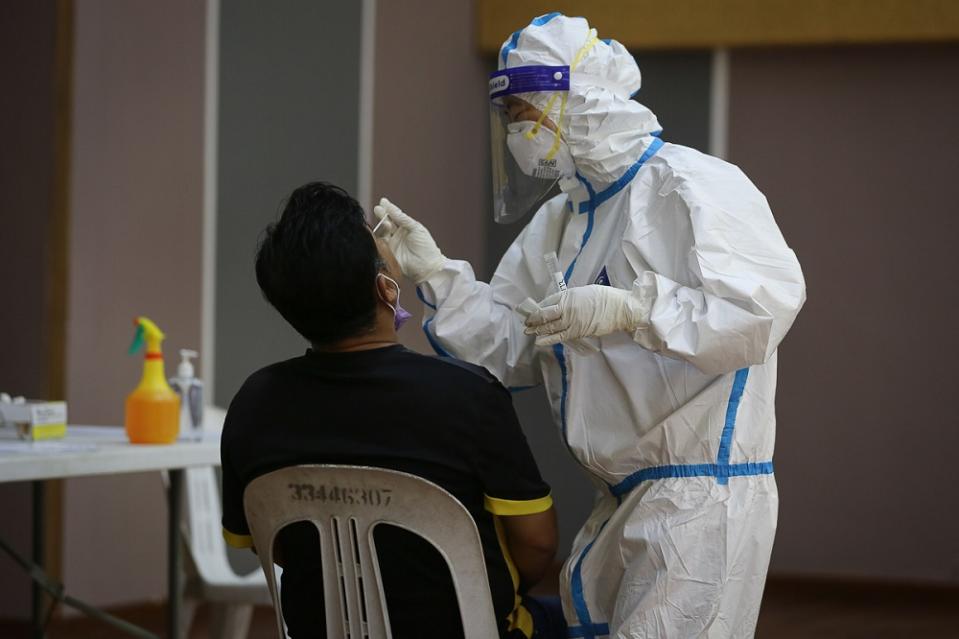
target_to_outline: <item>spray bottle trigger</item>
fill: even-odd
[[[144,329],[142,324],[138,324],[135,333],[133,341],[129,347],[128,354],[132,355],[137,353],[144,346]]]

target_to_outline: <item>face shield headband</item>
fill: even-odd
[[[541,66],[535,65],[506,69],[491,74],[489,84],[491,101],[495,106],[503,106],[502,97],[523,93],[552,93],[534,126],[524,134],[530,140],[539,134],[544,121],[553,110],[558,99],[560,102],[559,116],[556,123],[557,129],[554,135],[554,141],[546,157],[547,160],[553,160],[559,148],[562,139],[560,135],[569,89],[570,66]]]

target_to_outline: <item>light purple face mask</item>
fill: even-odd
[[[400,288],[397,282],[385,274],[379,273],[378,275],[389,281],[395,286],[397,293],[396,305],[395,306],[383,300],[394,312],[394,329],[397,331],[413,316],[399,304]]]

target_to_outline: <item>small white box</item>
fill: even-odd
[[[62,438],[66,435],[67,415],[67,402],[56,401],[28,400],[20,403],[14,403],[0,402],[0,421],[3,425],[15,428],[18,438],[33,441]]]

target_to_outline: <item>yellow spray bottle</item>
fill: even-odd
[[[138,352],[145,343],[146,347],[143,375],[138,386],[126,399],[125,414],[125,427],[129,440],[133,443],[169,444],[176,440],[179,428],[180,399],[167,383],[164,371],[164,363],[160,345],[165,336],[151,320],[142,316],[135,319],[136,334],[129,350],[130,354]]]

